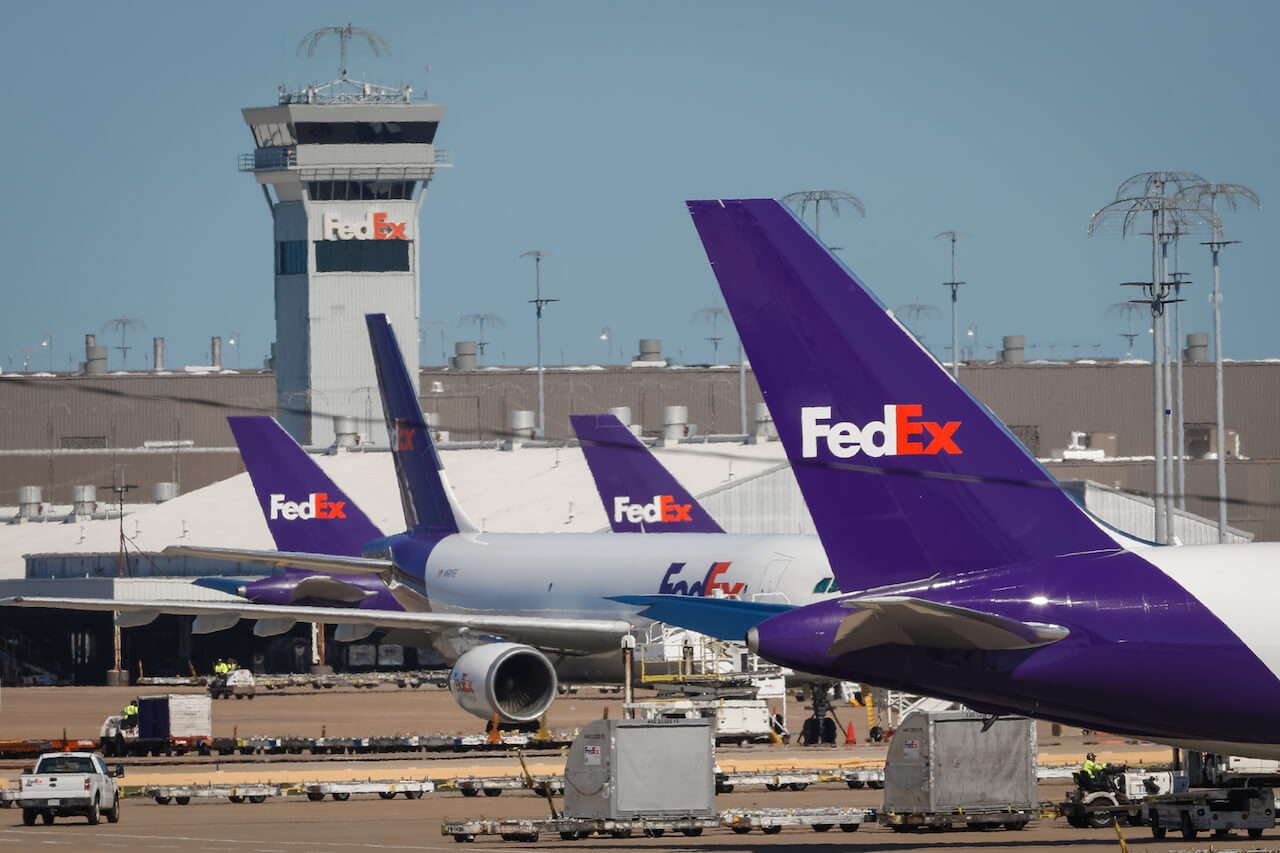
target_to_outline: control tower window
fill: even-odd
[[[410,272],[410,252],[413,241],[396,240],[324,240],[315,242],[316,272]]]
[[[417,181],[348,181],[334,180],[332,181],[310,181],[307,185],[309,197],[314,201],[345,200],[412,200]]]
[[[307,268],[306,241],[279,241],[276,245],[276,275],[283,275],[306,274]]]
[[[438,122],[297,122],[295,128],[298,144],[429,144],[433,142]]]

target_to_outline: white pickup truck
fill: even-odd
[[[120,815],[120,793],[116,778],[123,775],[123,766],[117,766],[114,771],[109,771],[99,754],[87,752],[58,752],[42,754],[33,769],[24,770],[18,780],[17,806],[22,809],[24,825],[32,826],[38,815],[47,826],[58,816],[84,815],[92,826],[98,824],[103,814],[111,824],[118,822]]]

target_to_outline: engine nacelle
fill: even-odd
[[[551,705],[557,695],[557,679],[554,668],[546,656],[536,649],[526,645],[509,643],[491,643],[469,650],[458,659],[450,675],[449,688],[458,706],[482,719],[491,720],[495,713],[507,722],[528,722],[540,718]]]

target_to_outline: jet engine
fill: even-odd
[[[490,721],[495,713],[507,722],[528,722],[538,719],[551,705],[557,694],[557,679],[553,665],[543,653],[527,645],[508,643],[491,643],[469,650],[458,659],[450,675],[449,688],[455,700],[465,711]]]

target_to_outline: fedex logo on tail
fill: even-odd
[[[817,455],[819,439],[824,439],[828,453],[838,458],[851,458],[860,453],[870,456],[961,454],[963,450],[955,443],[955,434],[961,425],[960,421],[938,422],[924,420],[922,405],[885,404],[883,408],[883,419],[859,425],[846,421],[831,423],[831,406],[809,406],[801,408],[802,458],[812,458]]]
[[[330,501],[327,493],[311,493],[305,501],[299,502],[286,500],[284,494],[270,494],[269,516],[272,521],[281,518],[286,520],[309,519],[345,519],[345,501]]]
[[[629,497],[617,495],[614,499],[614,523],[620,523],[625,520],[631,523],[650,522],[691,522],[691,504],[678,504],[671,495],[654,495],[651,503],[645,504],[632,503]]]

